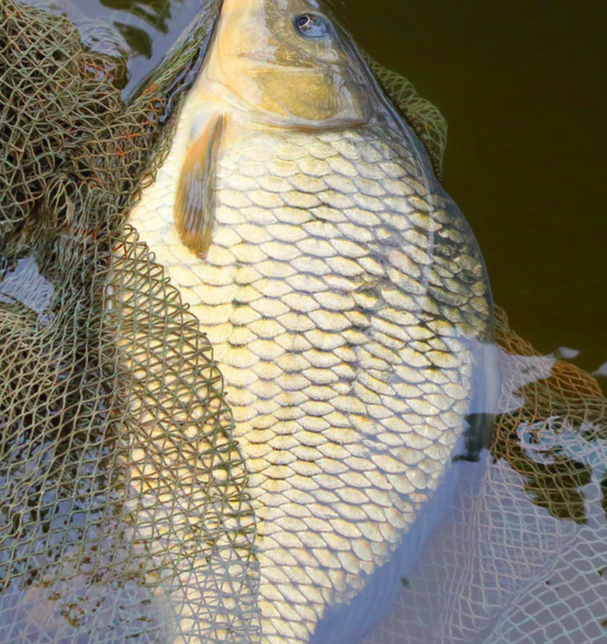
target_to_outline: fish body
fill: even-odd
[[[184,106],[173,146],[153,185],[146,189],[129,219],[165,268],[212,342],[234,415],[235,434],[247,466],[258,534],[259,608],[263,644],[353,642],[374,624],[391,599],[448,503],[458,473],[453,463],[463,452],[469,414],[485,410],[486,345],[491,335],[491,299],[483,261],[470,229],[452,201],[439,187],[419,142],[385,98],[346,36],[309,0],[225,0],[207,62]]]

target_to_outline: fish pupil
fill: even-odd
[[[296,17],[294,20],[295,27],[304,36],[312,38],[321,38],[329,33],[329,26],[327,21],[323,17],[313,14],[306,13]]]

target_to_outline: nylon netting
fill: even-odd
[[[396,607],[383,625],[363,644],[553,644],[600,643],[605,641],[605,619],[607,544],[605,477],[607,461],[607,403],[596,380],[570,363],[542,356],[509,328],[506,314],[496,306],[496,341],[500,350],[501,391],[493,443],[483,465],[465,464],[463,483],[455,503],[432,538],[412,578],[407,580]]]
[[[118,91],[124,84],[124,61],[83,46],[79,34],[67,19],[38,8],[0,0],[0,625],[0,641],[12,644],[259,642],[256,605],[255,521],[248,500],[246,466],[232,437],[232,418],[223,396],[222,379],[205,336],[158,265],[124,220],[142,185],[150,181],[168,146],[180,99],[194,78],[218,6],[211,3],[139,92],[125,104]],[[509,329],[505,315],[497,310],[497,341],[501,349],[502,391],[494,441],[482,475],[472,466],[459,498],[432,542],[391,617],[367,640],[369,644],[428,643],[604,642],[606,536],[604,486],[606,470],[605,401],[595,380],[566,362],[544,359]],[[372,63],[373,69],[419,133],[438,172],[446,141],[446,123],[436,108],[418,96],[409,81]]]
[[[18,642],[249,642],[255,633],[253,524],[247,496],[245,470],[232,437],[232,421],[210,346],[136,236],[124,226],[124,217],[143,182],[150,179],[171,133],[171,113],[193,76],[215,15],[216,5],[202,12],[196,25],[136,98],[124,105],[118,89],[122,82],[115,60],[82,47],[78,33],[64,17],[2,0],[0,24],[0,120],[2,151],[0,177],[2,276],[0,287],[0,362],[3,372],[0,387],[0,642]]]
[[[393,101],[401,110],[410,123],[425,147],[436,175],[440,180],[442,173],[442,165],[447,143],[447,123],[440,110],[429,101],[420,96],[412,83],[397,73],[383,67],[366,54],[363,54],[371,70]]]

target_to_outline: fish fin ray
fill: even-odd
[[[198,136],[188,151],[180,174],[173,213],[175,225],[181,241],[194,253],[201,258],[205,256],[211,243],[215,214],[217,159],[222,136],[226,126],[226,118],[224,114],[212,119]]]

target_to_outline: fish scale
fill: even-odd
[[[187,143],[186,127],[179,129],[168,159],[130,218],[175,283],[213,343],[235,419],[235,433],[248,468],[258,533],[259,597],[263,643],[308,642],[327,609],[350,602],[382,565],[386,564],[445,480],[453,457],[461,447],[476,360],[470,340],[484,338],[490,313],[488,290],[479,251],[462,217],[454,216],[445,197],[428,190],[418,153],[392,124],[385,121],[350,130],[303,132],[268,128],[230,121],[217,164],[215,220],[211,244],[204,260],[187,251],[176,232],[172,217],[176,186]],[[194,99],[185,105],[182,121],[187,123],[197,108]],[[359,174],[360,165],[370,180]]]

